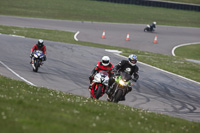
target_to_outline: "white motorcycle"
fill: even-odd
[[[105,71],[101,71],[95,75],[93,81],[92,80],[91,92],[90,92],[92,97],[98,99],[104,95],[105,91],[106,90],[108,85],[109,77],[108,73]]]
[[[44,59],[44,55],[42,51],[38,50],[37,49],[33,55],[32,59],[33,61],[32,65],[34,73],[35,72],[37,72],[39,68],[42,64],[42,62]]]

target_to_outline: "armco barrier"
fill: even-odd
[[[200,5],[192,4],[183,3],[173,2],[166,1],[152,0],[95,0],[98,1],[104,1],[109,2],[120,3],[129,4],[142,5],[147,6],[160,7],[169,8],[176,9],[187,10],[196,11],[200,11]]]

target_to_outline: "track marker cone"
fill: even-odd
[[[128,32],[126,39],[126,41],[129,41],[129,38],[130,36]]]
[[[105,39],[105,29],[102,34],[102,39]]]
[[[155,35],[154,42],[155,43],[157,43],[157,35]]]

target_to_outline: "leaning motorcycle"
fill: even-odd
[[[35,53],[34,52],[32,59],[33,57],[32,61],[33,59],[32,68],[33,66],[33,71],[36,72],[37,72],[42,63],[43,59],[44,59],[44,55],[42,51],[40,50],[36,50]]]
[[[115,83],[113,84],[113,88],[111,94],[111,100],[110,98],[111,102],[113,102],[118,103],[121,99],[126,93],[128,88],[131,84],[131,79],[132,79],[131,75],[126,73],[127,72],[120,72],[120,74],[119,75],[115,77]]]
[[[91,90],[90,94],[91,92],[91,97],[94,98],[98,99],[102,96],[104,95],[106,89],[107,89],[109,78],[108,73],[105,71],[101,71],[95,75],[93,80],[92,83]]]
[[[152,29],[150,25],[148,25],[144,28],[144,32],[149,31],[147,32],[151,32],[154,31],[153,27]]]

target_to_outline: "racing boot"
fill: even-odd
[[[120,101],[125,101],[125,95],[127,94],[123,95],[120,99]]]
[[[129,93],[132,89],[132,87],[128,87],[124,95],[122,95],[122,98],[121,96],[120,101],[125,101],[125,97],[127,93]]]

